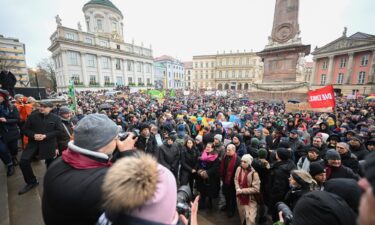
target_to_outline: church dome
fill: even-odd
[[[83,8],[88,7],[86,6],[97,5],[104,6],[109,8],[120,14],[122,16],[123,16],[121,12],[111,1],[107,0],[93,0],[89,1],[89,2],[85,4]]]

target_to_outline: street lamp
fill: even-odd
[[[39,99],[37,100],[41,100],[41,96],[39,87],[38,76],[37,77],[38,68],[32,68],[31,70],[34,72],[35,80],[37,88],[38,97]]]

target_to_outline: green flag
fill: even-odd
[[[76,102],[75,91],[74,84],[73,80],[70,80],[68,88],[68,94],[71,99],[70,109],[75,112],[76,110]]]
[[[161,91],[157,90],[149,90],[148,93],[150,96],[155,98],[162,99],[163,97],[163,93]]]
[[[175,97],[175,92],[173,88],[172,91],[170,93],[170,97]]]

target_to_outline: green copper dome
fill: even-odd
[[[122,17],[123,16],[121,12],[111,1],[107,0],[92,0],[90,1],[83,6],[85,7],[89,5],[100,5],[108,7],[119,13]]]

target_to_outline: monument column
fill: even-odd
[[[329,56],[328,71],[327,78],[327,80],[326,84],[332,84],[333,78],[334,64],[333,66],[334,62],[334,56]]]
[[[353,70],[354,62],[354,53],[352,52],[350,53],[349,54],[348,67],[346,76],[346,80],[345,84],[350,84],[351,82]]]

